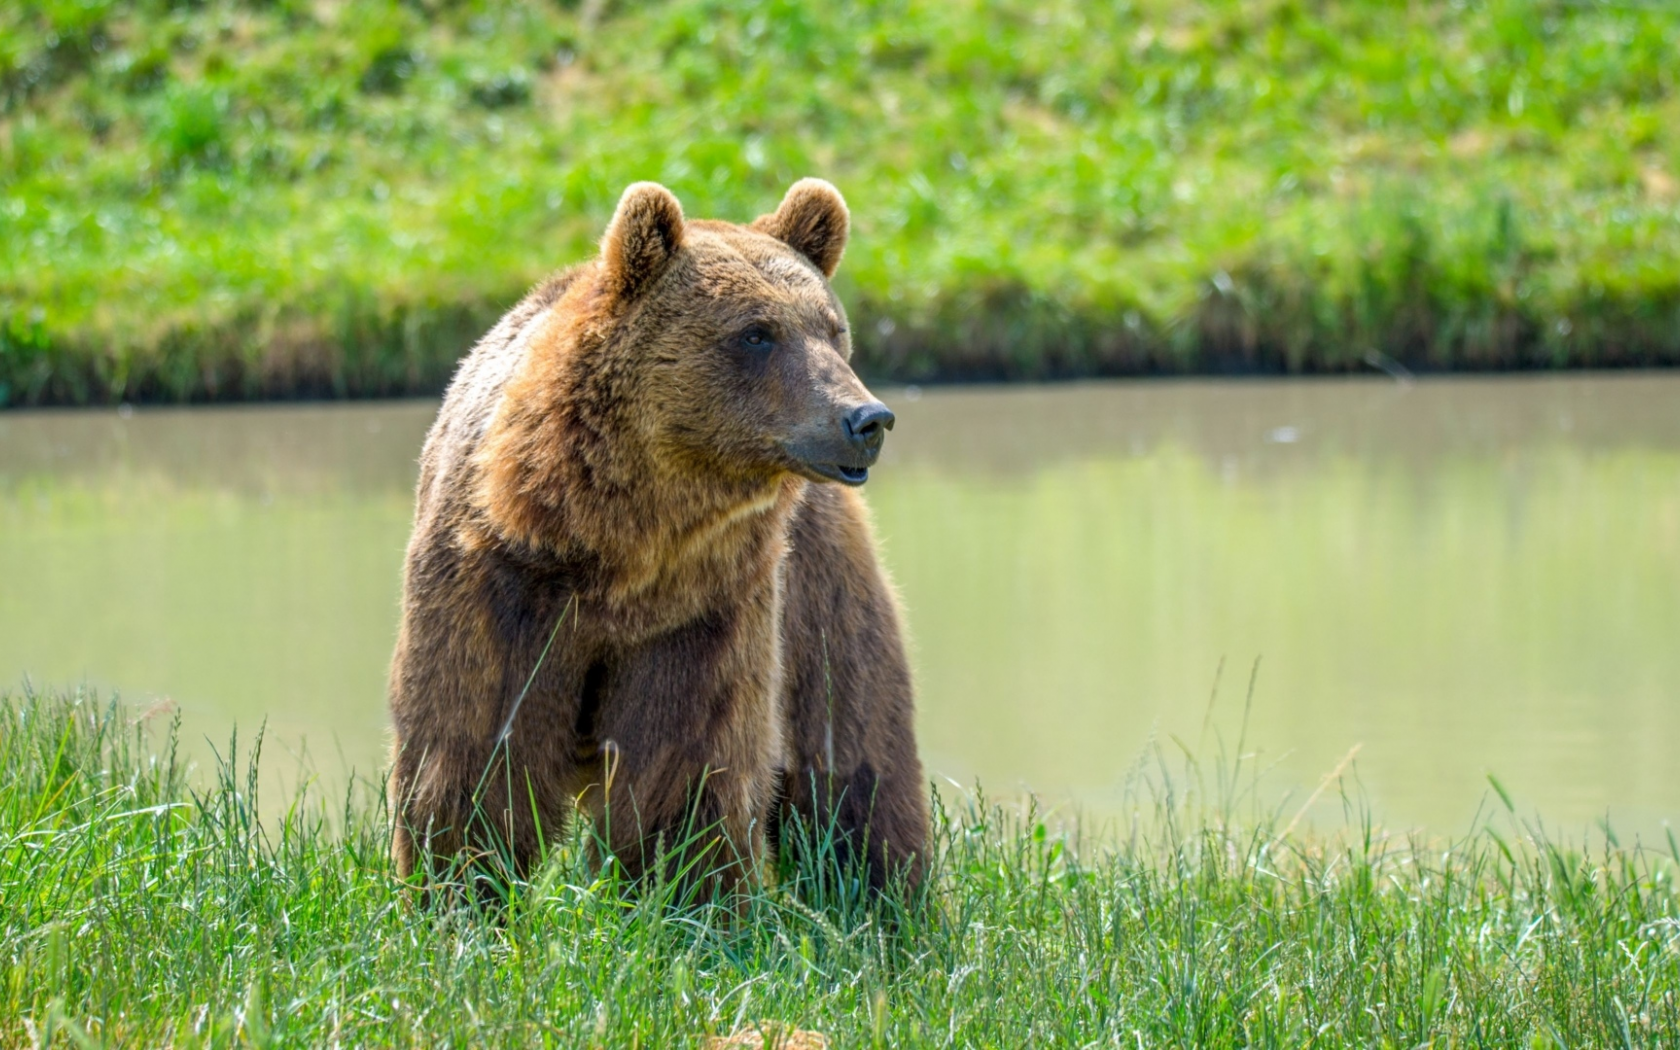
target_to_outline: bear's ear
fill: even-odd
[[[637,182],[626,188],[604,236],[601,247],[610,292],[622,299],[633,299],[662,274],[682,244],[685,222],[680,203],[668,189],[654,182]]]
[[[822,179],[806,178],[795,183],[788,191],[775,213],[758,217],[750,227],[782,241],[807,257],[828,277],[832,277],[841,259],[849,233],[849,212],[842,196],[833,185]]]

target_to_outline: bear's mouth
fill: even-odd
[[[827,480],[837,481],[848,486],[860,486],[867,481],[869,468],[846,466],[838,464],[808,464],[807,469]]]

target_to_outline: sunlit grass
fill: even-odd
[[[541,273],[587,255],[623,185],[647,177],[671,184],[693,214],[745,219],[771,207],[792,179],[815,172],[837,181],[853,204],[857,233],[842,272],[864,370],[875,376],[1025,376],[1147,370],[1356,369],[1377,352],[1423,368],[1680,362],[1680,11],[1669,5],[1500,0],[1466,5],[1243,3],[816,3],[673,0],[652,4],[399,3],[383,0],[115,4],[113,0],[33,0],[0,8],[0,403],[437,390],[459,352]]]
[[[740,919],[708,905],[681,907],[592,871],[572,838],[498,916],[414,909],[392,876],[385,855],[387,824],[375,796],[354,792],[342,804],[301,796],[277,819],[259,820],[251,761],[235,744],[207,786],[194,790],[161,728],[92,697],[21,694],[0,703],[0,1041],[60,1045],[324,1045],[688,1046],[761,1017],[830,1033],[837,1046],[1071,1046],[1666,1045],[1680,1029],[1680,914],[1672,876],[1680,854],[1606,842],[1586,853],[1547,841],[1505,810],[1472,837],[1451,843],[1397,838],[1369,825],[1354,806],[1340,834],[1285,834],[1291,814],[1259,811],[1246,767],[1223,756],[1136,781],[1137,818],[1100,845],[1037,815],[963,796],[942,808],[928,900],[867,905],[831,878],[818,893],[807,870],[754,894]]]

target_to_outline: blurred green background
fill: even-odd
[[[470,342],[544,272],[586,257],[625,183],[654,178],[675,189],[690,214],[744,220],[773,207],[790,181],[814,173],[838,183],[854,209],[854,240],[841,272],[863,372],[871,378],[1013,378],[1146,372],[1359,370],[1383,354],[1416,369],[1680,364],[1680,5],[1582,2],[1338,3],[798,2],[531,3],[355,0],[196,3],[15,0],[0,7],[0,405],[436,392]]]

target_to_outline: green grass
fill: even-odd
[[[385,860],[386,823],[378,805],[354,798],[336,807],[305,797],[261,820],[248,758],[223,766],[210,785],[193,790],[164,735],[89,697],[21,694],[0,701],[0,1044],[680,1047],[762,1017],[829,1032],[837,1046],[1662,1046],[1680,1043],[1680,914],[1671,841],[1660,855],[1606,842],[1589,854],[1557,845],[1505,812],[1471,837],[1448,844],[1392,837],[1353,819],[1341,834],[1298,833],[1254,810],[1241,767],[1217,763],[1139,780],[1140,817],[1108,847],[1084,847],[1037,817],[967,798],[941,811],[928,901],[865,906],[830,879],[826,893],[796,893],[795,878],[755,894],[738,922],[707,906],[680,907],[591,871],[570,839],[498,917],[409,907]]]
[[[770,207],[793,178],[818,173],[838,182],[855,208],[855,240],[842,271],[864,372],[874,377],[1013,377],[1149,371],[1357,369],[1376,353],[1425,369],[1680,363],[1680,9],[1671,4],[1499,0],[1459,4],[1260,2],[980,3],[669,0],[644,4],[362,0],[166,3],[161,0],[25,0],[0,7],[0,404],[436,391],[468,342],[541,273],[587,255],[623,185],[641,177],[666,181],[694,214],[745,219]]]

